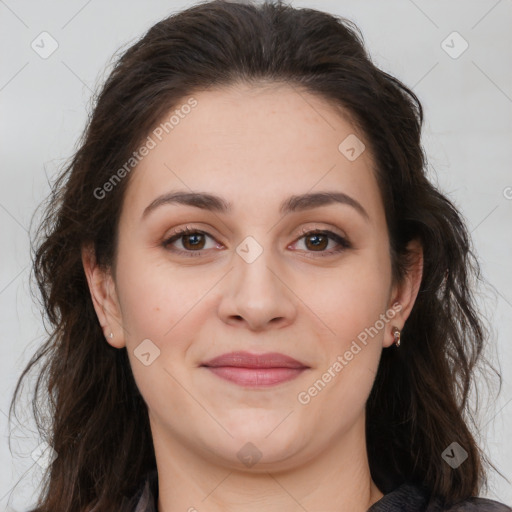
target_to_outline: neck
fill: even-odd
[[[384,496],[371,479],[366,450],[363,416],[351,429],[334,439],[324,451],[302,465],[285,470],[278,470],[270,463],[267,468],[256,470],[258,465],[244,471],[213,463],[205,457],[176,440],[164,436],[157,425],[152,424],[159,484],[158,512],[196,511],[207,512],[292,512],[311,510],[366,512],[371,505]]]

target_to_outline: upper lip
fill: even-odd
[[[205,362],[200,366],[215,367],[221,367],[225,366],[251,368],[308,368],[308,366],[290,357],[280,353],[270,353],[254,354],[242,351],[237,351],[223,354]]]

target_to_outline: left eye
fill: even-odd
[[[305,248],[305,252],[316,252],[320,256],[328,255],[340,252],[351,247],[350,243],[344,238],[330,231],[323,230],[314,230],[302,234],[292,245],[298,244],[300,240],[304,240]],[[162,243],[163,247],[176,253],[188,256],[196,256],[200,255],[202,250],[209,249],[205,247],[206,237],[215,240],[207,233],[197,230],[186,228],[174,234]],[[338,248],[326,250],[331,241],[337,242]],[[180,241],[182,248],[170,248],[176,241]],[[213,244],[213,248],[219,245]]]
[[[185,250],[179,249],[175,252],[197,252],[204,249],[205,237],[213,238],[205,232],[190,229],[186,228],[186,229],[181,230],[168,239],[164,241],[162,245],[166,248],[171,245],[176,241],[181,239],[181,243]]]
[[[301,240],[304,240],[304,244],[307,250],[311,250],[313,252],[321,252],[327,255],[339,252],[350,247],[349,242],[344,238],[330,231],[313,230],[303,234],[296,243]],[[333,241],[337,243],[339,247],[337,249],[333,249],[326,251],[330,241]]]

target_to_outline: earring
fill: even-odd
[[[113,332],[110,332],[109,337],[110,338],[112,339],[114,335],[113,336]]]
[[[401,331],[396,327],[393,327],[394,344],[395,344],[397,348],[400,346]]]

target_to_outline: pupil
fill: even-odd
[[[311,235],[309,238],[309,240],[317,240],[313,242],[313,246],[317,248],[321,246],[323,241],[324,243],[326,238],[324,235],[320,235],[316,234],[317,235]]]
[[[186,235],[185,238],[185,246],[190,245],[197,248],[197,246],[201,244],[201,239],[200,241],[201,234],[192,234],[190,235]],[[194,241],[190,242],[192,238]]]

